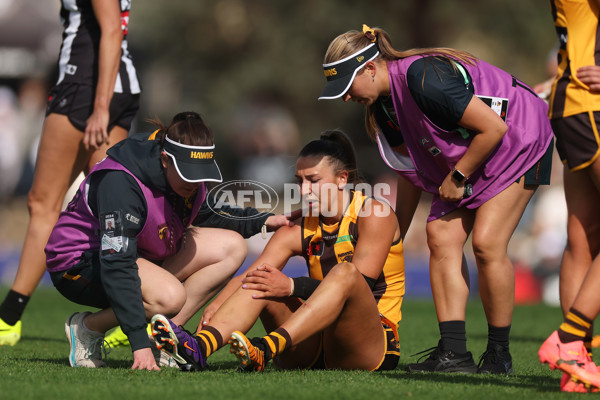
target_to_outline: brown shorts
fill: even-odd
[[[397,327],[386,318],[381,315],[382,324],[386,339],[386,350],[383,358],[380,364],[374,371],[383,371],[395,369],[400,359],[400,348]]]
[[[93,113],[95,97],[95,90],[92,86],[74,83],[61,83],[50,90],[47,107],[46,116],[52,113],[66,115],[73,126],[80,131],[84,133],[88,117]],[[114,127],[119,126],[129,131],[133,120],[139,107],[139,94],[134,95],[126,93],[114,93],[109,108],[110,118],[108,126],[108,132]]]
[[[395,369],[400,359],[400,346],[399,344],[397,327],[386,318],[380,315],[385,337],[385,344],[386,348],[382,359],[377,367],[372,370],[374,371],[383,371]],[[312,363],[306,369],[313,369],[318,370],[327,369],[324,359],[322,336],[321,334],[321,341],[317,355]]]
[[[597,158],[600,153],[600,139],[598,129],[598,125],[600,125],[600,112],[588,112],[567,117],[552,119],[551,123],[556,139],[556,145],[558,153],[562,162],[567,164],[568,168],[572,171],[580,170],[588,166]]]

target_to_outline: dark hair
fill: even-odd
[[[172,140],[179,143],[196,146],[210,146],[214,144],[214,136],[212,131],[197,112],[181,112],[174,116],[169,126],[165,127],[163,123],[158,119],[152,119],[148,121],[158,127],[158,131],[155,139],[160,141],[162,149],[164,147],[165,137],[167,136]]]
[[[351,141],[345,133],[340,130],[329,130],[322,132],[319,139],[313,140],[303,147],[297,158],[312,156],[327,156],[330,165],[334,168],[336,173],[344,170],[348,171],[348,182],[354,184],[362,182],[358,174],[357,164],[355,151]]]

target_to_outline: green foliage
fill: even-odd
[[[139,115],[139,130],[151,129],[144,121],[149,117],[159,116],[165,121],[182,109],[193,109],[203,114],[215,132],[217,145],[228,149],[219,160],[227,180],[234,178],[239,157],[234,149],[240,138],[251,134],[248,130],[233,123],[244,105],[265,102],[278,105],[290,111],[298,126],[301,137],[300,143],[305,143],[326,129],[341,128],[353,138],[360,156],[359,167],[368,179],[387,170],[364,131],[363,107],[357,104],[346,105],[339,101],[316,101],[324,83],[322,67],[323,57],[329,43],[334,37],[350,29],[361,29],[363,23],[383,28],[390,33],[394,46],[398,49],[434,46],[454,47],[468,51],[508,71],[530,85],[546,80],[545,65],[548,53],[556,41],[548,3],[540,1],[494,0],[376,0],[372,1],[344,0],[317,1],[267,0],[173,0],[134,2],[131,14],[129,42],[144,88]],[[290,150],[292,159],[298,150]]]
[[[511,338],[511,346],[516,374],[511,377],[443,374],[407,374],[403,369],[404,365],[415,360],[410,355],[435,345],[438,339],[437,323],[432,302],[406,301],[403,307],[404,316],[400,327],[401,363],[396,370],[382,373],[331,371],[277,371],[271,364],[263,374],[244,374],[236,372],[237,362],[225,347],[209,358],[210,369],[199,373],[184,373],[172,368],[165,368],[159,372],[131,371],[131,356],[129,348],[116,348],[109,354],[108,369],[71,368],[68,363],[68,346],[63,327],[64,321],[71,312],[84,309],[65,300],[53,288],[39,288],[32,299],[23,320],[24,336],[16,347],[0,347],[0,397],[4,399],[69,399],[74,398],[97,399],[184,399],[224,399],[243,398],[248,400],[281,399],[397,399],[401,398],[452,399],[478,398],[499,399],[561,398],[567,396],[558,391],[560,373],[551,371],[537,361],[537,350],[542,342],[561,321],[561,310],[541,305],[516,307]],[[471,302],[468,307],[467,318],[469,349],[477,358],[485,349],[487,327],[480,302]],[[253,328],[252,334],[262,334],[263,328],[259,324]],[[194,319],[186,327],[193,330],[198,321]],[[0,295],[7,293],[5,287]]]
[[[460,47],[508,70],[532,85],[543,78],[546,55],[556,41],[548,3],[539,1],[447,0],[443,1],[425,0],[404,1],[380,0],[369,2],[354,0],[305,1],[281,0],[275,1],[259,0],[250,2],[239,0],[173,0],[168,2],[135,2],[132,9],[129,40],[144,83],[146,100],[143,104],[146,113],[169,116],[183,107],[198,108],[210,115],[215,124],[224,126],[228,116],[239,103],[260,93],[269,93],[294,111],[304,134],[311,137],[326,127],[341,125],[345,129],[360,133],[363,126],[354,127],[356,110],[337,107],[331,102],[316,102],[324,81],[321,65],[326,48],[334,37],[350,29],[361,29],[363,22],[389,31],[396,49],[431,46]]]

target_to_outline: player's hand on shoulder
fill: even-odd
[[[287,215],[281,214],[269,216],[265,222],[268,231],[274,231],[281,227],[291,227],[295,225],[301,216],[302,210],[294,210],[291,214]]]

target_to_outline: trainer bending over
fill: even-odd
[[[378,143],[382,159],[399,174],[396,211],[403,235],[407,231],[422,191],[432,193],[433,199],[427,223],[427,236],[430,253],[430,277],[441,337],[437,346],[420,362],[409,364],[407,370],[417,372],[512,373],[509,339],[514,301],[514,270],[507,253],[508,243],[530,199],[540,184],[549,184],[553,132],[546,116],[547,106],[533,91],[515,77],[466,53],[452,49],[440,48],[397,51],[392,46],[388,34],[381,29],[364,26],[362,31],[349,31],[335,38],[326,52],[323,67],[327,82],[320,99],[352,100],[365,105],[367,110],[367,132]],[[464,245],[470,233],[478,270],[480,295],[488,322],[488,345],[477,366],[466,346],[465,311],[469,294],[469,275],[463,255]]]

